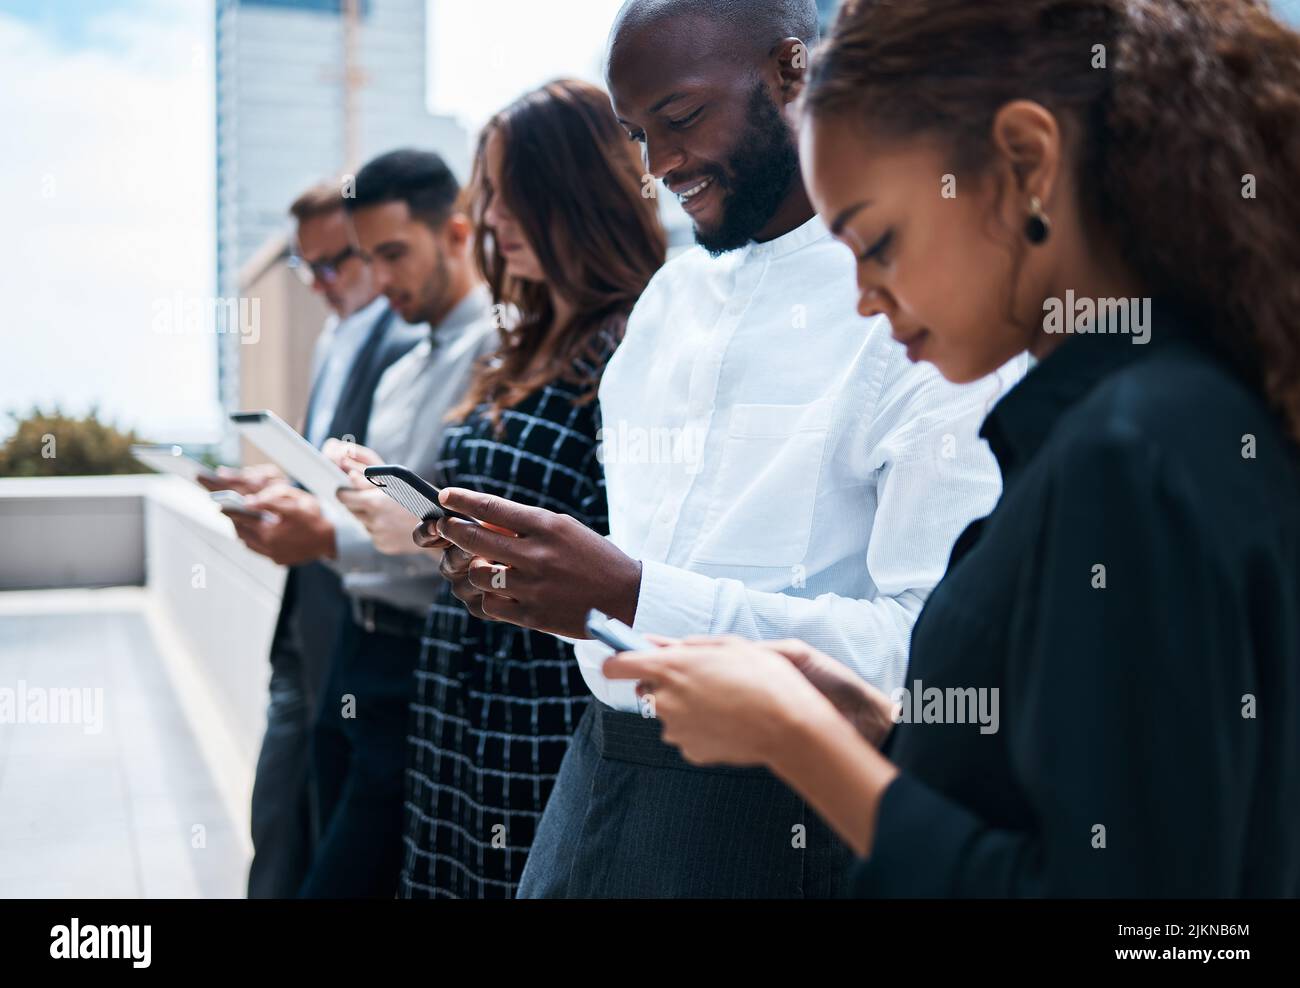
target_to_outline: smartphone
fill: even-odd
[[[182,446],[171,444],[134,444],[129,449],[136,459],[155,470],[176,475],[196,483],[201,479],[208,480],[215,479],[216,475],[204,463],[185,455]]]
[[[223,513],[244,517],[268,523],[276,521],[276,516],[268,512],[247,507],[244,497],[237,492],[229,490],[223,490],[210,493],[211,499],[219,506]]]
[[[618,652],[645,651],[653,650],[655,646],[621,621],[608,616],[599,610],[592,609],[587,614],[586,629],[591,636]]]
[[[422,521],[437,520],[446,517],[453,517],[478,524],[473,518],[445,508],[438,501],[440,490],[402,465],[378,465],[364,468],[364,476],[371,484],[381,489],[390,497]]]
[[[332,504],[338,490],[351,488],[351,482],[343,471],[290,426],[271,411],[233,412],[229,417],[241,435],[264,452],[291,477],[322,501]]]

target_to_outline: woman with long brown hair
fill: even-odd
[[[913,631],[907,689],[886,698],[804,643],[689,642],[610,660],[605,673],[639,680],[672,740],[691,761],[766,765],[804,796],[861,856],[855,889],[868,896],[1292,896],[1300,894],[1300,283],[1300,38],[1255,0],[850,0],[811,68],[800,145],[812,203],[857,258],[861,312],[888,314],[898,340],[955,382],[979,377],[1026,349],[1041,361],[989,414],[982,431],[1001,465],[1005,490],[994,512],[965,531]]]
[[[501,327],[501,346],[479,370],[444,437],[441,469],[444,482],[566,514],[599,531],[607,531],[603,468],[598,457],[596,392],[605,362],[619,343],[630,309],[666,256],[654,198],[642,196],[642,168],[636,149],[620,131],[604,91],[583,82],[559,79],[527,94],[492,118],[480,136],[470,189],[478,264],[491,289]],[[400,887],[402,896],[512,897],[555,775],[589,697],[569,644],[551,636],[492,620],[479,603],[462,606],[452,590],[467,598],[469,556],[423,529],[418,542],[443,551],[444,590],[431,609],[416,681],[409,752],[404,863]],[[501,572],[502,586],[508,595],[509,572]]]

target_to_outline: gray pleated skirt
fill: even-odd
[[[684,761],[677,749],[662,742],[660,721],[617,711],[594,700],[576,730],[538,828],[517,892],[520,898],[660,898],[827,898],[842,895],[853,854],[804,802],[767,770],[751,768],[701,768]]]

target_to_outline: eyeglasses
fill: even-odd
[[[331,284],[338,278],[341,266],[358,252],[350,245],[336,256],[317,262],[310,262],[297,254],[291,253],[287,262],[303,283],[310,287],[318,280],[325,284]]]

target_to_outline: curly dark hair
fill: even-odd
[[[846,0],[828,39],[813,59],[803,107],[815,117],[847,115],[870,121],[874,132],[899,136],[935,133],[948,141],[958,167],[979,168],[992,160],[991,126],[999,107],[1018,98],[1034,100],[1072,125],[1078,139],[1072,143],[1082,208],[1106,230],[1152,294],[1170,298],[1198,318],[1196,327],[1254,383],[1285,422],[1293,438],[1300,439],[1300,124],[1300,36],[1275,18],[1266,2],[1254,0]]]

